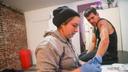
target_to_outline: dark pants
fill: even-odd
[[[96,55],[97,50],[95,50],[87,54],[86,52],[88,51],[86,51],[84,52],[79,55],[79,59],[85,62],[86,62],[91,59]],[[117,57],[113,57],[109,55],[107,55],[105,54],[102,58],[103,60],[102,65],[106,64],[110,64],[117,63],[118,62],[118,58]]]
[[[79,59],[86,62],[94,57],[96,53],[96,50],[93,51],[87,54],[87,51],[83,52],[79,55]]]

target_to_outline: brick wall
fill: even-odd
[[[20,63],[18,51],[22,48],[27,48],[27,39],[26,35],[25,20],[24,15],[7,7],[3,5],[0,4],[0,70],[6,68],[22,69],[21,68],[21,63]]]

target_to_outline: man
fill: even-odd
[[[110,64],[118,62],[117,51],[117,36],[116,31],[114,27],[107,19],[101,18],[100,17],[95,8],[91,7],[89,8],[87,8],[84,13],[85,18],[87,19],[94,28],[93,43],[94,45],[92,49],[91,47],[90,51],[89,49],[87,53],[92,53],[90,54],[94,53],[94,50],[97,55],[97,53],[102,56],[103,56],[103,64]],[[94,49],[95,47],[96,51]],[[97,40],[98,38],[98,42]]]

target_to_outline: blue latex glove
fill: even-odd
[[[102,63],[102,57],[98,56],[95,56],[94,58],[90,60],[85,64],[80,67],[80,71],[83,72],[101,72],[100,64]]]
[[[95,56],[95,57],[88,61],[88,63],[93,64],[101,64],[102,62],[102,57],[100,56]]]
[[[85,63],[87,64],[83,64],[80,68],[80,72],[101,72],[100,64],[95,64]]]

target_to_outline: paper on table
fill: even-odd
[[[128,64],[124,64],[114,63],[116,64],[108,65],[103,65],[101,66],[102,70],[102,72],[128,72]]]

